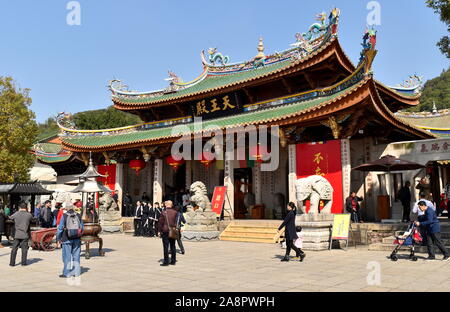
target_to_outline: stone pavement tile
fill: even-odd
[[[385,288],[378,286],[367,286],[367,287],[360,289],[360,291],[365,292],[388,292],[392,289],[386,288]]]

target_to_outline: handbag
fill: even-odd
[[[169,229],[169,238],[174,239],[178,239],[179,237],[179,232],[176,227],[170,226],[167,215],[167,211],[165,214],[165,218]]]

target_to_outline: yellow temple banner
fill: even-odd
[[[349,236],[350,222],[351,214],[334,214],[332,233],[332,239],[343,240],[348,240]]]

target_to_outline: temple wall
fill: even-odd
[[[362,203],[362,216],[365,221],[374,221],[378,220],[378,195],[386,194],[384,187],[380,188],[380,185],[378,175],[384,175],[384,172],[363,172],[355,170],[351,170],[351,191],[355,191],[357,196],[361,196],[365,199]],[[351,169],[365,163],[379,159],[386,147],[386,144],[376,144],[376,140],[372,137],[361,138],[363,139],[350,140]],[[344,194],[346,199],[350,194]]]
[[[135,170],[131,169],[126,163],[123,168],[124,173],[123,190],[124,193],[129,192],[132,198],[134,205],[137,200],[140,200],[144,191],[148,193],[146,194],[151,197],[152,195],[153,173],[153,162],[149,162],[144,169],[139,172],[139,175],[136,174]]]
[[[266,219],[274,219],[273,210],[276,207],[275,194],[280,193],[284,196],[284,201],[287,206],[288,198],[287,176],[288,172],[287,166],[288,156],[288,152],[287,148],[280,148],[280,157],[278,169],[274,171],[261,171],[261,181],[262,203],[264,204],[266,212],[265,215]]]

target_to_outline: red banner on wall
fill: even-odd
[[[116,179],[116,164],[111,164],[113,165],[100,165],[97,167],[97,171],[101,174],[106,176],[105,178],[101,177],[97,178],[97,180],[110,189],[114,194]]]
[[[343,193],[342,173],[341,150],[341,144],[340,140],[333,140],[333,141],[297,144],[296,155],[297,178],[305,178],[309,176],[316,175],[322,176],[329,181],[333,188],[333,196],[332,213],[342,213],[344,204]],[[309,200],[306,205],[307,207],[307,211],[309,211]],[[323,206],[323,202],[321,204],[320,210]]]

